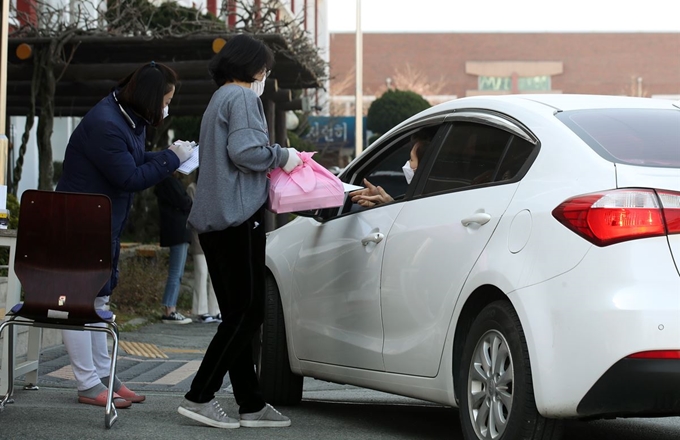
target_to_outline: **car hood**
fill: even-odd
[[[680,168],[660,168],[636,166],[616,164],[617,188],[647,188],[662,189],[680,192]],[[670,248],[678,272],[680,275],[680,234],[668,235],[668,240]]]

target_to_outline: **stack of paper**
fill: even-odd
[[[197,145],[192,149],[192,153],[189,159],[182,163],[178,170],[180,172],[187,175],[194,171],[199,165],[199,146]]]

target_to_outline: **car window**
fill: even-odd
[[[410,188],[419,177],[420,169],[415,170],[411,185],[407,182],[403,168],[408,162],[415,143],[421,141],[427,141],[425,147],[419,150],[421,156],[425,157],[428,153],[431,144],[443,124],[440,121],[425,125],[421,125],[401,131],[390,138],[381,142],[382,146],[371,147],[371,153],[367,156],[363,156],[359,162],[352,164],[350,168],[343,173],[343,178],[345,182],[363,186],[364,179],[368,180],[373,186],[379,186],[396,201],[403,200]],[[320,210],[315,217],[321,220],[328,220],[338,216],[371,208],[362,207],[352,201],[350,197],[346,197],[345,204],[340,210],[336,208]]]
[[[465,122],[455,122],[441,146],[428,175],[423,191],[424,195],[484,184],[496,180],[498,166],[510,146],[514,136],[507,132],[487,125]],[[517,172],[522,166],[512,162],[522,156],[520,142],[513,157],[508,156],[504,172],[506,176]]]
[[[596,109],[561,112],[556,115],[559,119],[580,137],[596,152],[605,159],[612,162],[642,166],[679,168],[680,164],[680,155],[677,150],[680,143],[680,113],[676,110],[642,109]]]
[[[403,198],[408,188],[408,184],[404,176],[402,168],[409,158],[412,143],[407,137],[402,144],[395,149],[382,161],[364,177],[375,186],[380,186],[396,200]]]
[[[509,146],[502,159],[500,165],[498,172],[496,174],[494,181],[500,181],[511,180],[518,176],[529,159],[536,146],[523,139],[513,136],[512,137]]]
[[[358,178],[353,182],[363,187],[363,179],[368,180],[372,185],[381,187],[396,200],[402,199],[406,193],[408,186],[402,168],[409,158],[413,142],[408,135],[402,134],[397,139],[390,142],[392,145],[377,153],[375,159],[367,168],[358,174]],[[363,210],[347,196],[341,214]]]

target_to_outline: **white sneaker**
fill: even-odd
[[[200,323],[217,323],[218,321],[212,316],[208,314],[204,314],[204,315],[199,316],[197,320]]]
[[[166,316],[162,316],[161,320],[165,324],[188,324],[192,322],[191,319],[184,316],[178,312],[172,312]]]

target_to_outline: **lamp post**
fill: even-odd
[[[8,139],[6,135],[6,115],[7,63],[8,41],[9,2],[9,0],[2,0],[2,7],[0,36],[0,185],[6,185],[6,177],[8,150]],[[0,206],[0,209],[4,209],[6,206]]]
[[[363,72],[363,49],[361,23],[361,0],[356,0],[356,35],[355,50],[356,56],[355,81],[356,85],[355,96],[355,157],[359,156],[363,150],[363,86],[362,82]]]
[[[643,81],[642,77],[638,77],[637,80],[637,95],[638,97],[642,97],[643,96],[642,89],[642,81]]]

